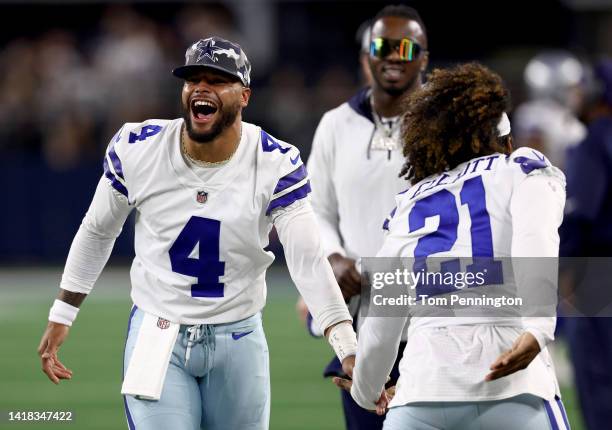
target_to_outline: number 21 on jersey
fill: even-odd
[[[413,271],[427,270],[425,260],[430,255],[451,250],[457,239],[460,218],[455,195],[450,191],[443,189],[417,201],[409,214],[409,231],[413,232],[424,227],[427,218],[439,216],[439,225],[438,229],[425,235],[419,239],[414,251],[415,262]],[[503,282],[502,263],[494,260],[492,233],[489,214],[486,207],[485,190],[481,175],[465,180],[459,196],[461,205],[467,205],[471,221],[470,232],[474,262],[466,267],[466,273],[484,272],[484,285],[499,284]],[[447,293],[453,291],[455,287],[431,286],[418,285],[419,294],[431,295]],[[441,272],[447,272],[456,273],[460,271],[460,259],[452,259],[441,264]]]

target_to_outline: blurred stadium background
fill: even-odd
[[[101,160],[108,140],[124,122],[179,116],[180,84],[169,71],[182,62],[185,48],[194,40],[214,33],[241,42],[253,64],[253,96],[244,118],[299,147],[306,160],[315,128],[323,112],[345,101],[361,84],[356,29],[386,3],[375,1],[290,1],[256,0],[211,2],[89,2],[28,0],[0,2],[0,173],[4,204],[0,216],[0,314],[2,349],[0,365],[0,410],[75,410],[74,424],[9,424],[3,416],[0,428],[44,428],[112,429],[125,428],[119,391],[123,342],[130,303],[128,265],[133,252],[131,222],[127,223],[102,280],[86,303],[61,356],[75,372],[75,379],[55,388],[40,371],[36,348],[62,272],[61,266],[102,171]],[[525,0],[511,2],[472,2],[416,1],[407,3],[419,9],[428,29],[431,68],[469,60],[482,61],[502,75],[511,89],[515,107],[528,98],[522,75],[528,60],[543,49],[566,48],[587,64],[602,55],[612,55],[612,0]],[[338,391],[319,375],[332,353],[324,343],[308,338],[294,312],[296,293],[283,265],[281,249],[273,237],[271,247],[279,257],[269,276],[269,302],[265,315],[272,365],[272,429],[342,429]],[[562,369],[565,399],[573,428],[583,429],[569,369]]]

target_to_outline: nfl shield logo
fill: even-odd
[[[158,328],[159,328],[163,330],[169,328],[170,324],[171,323],[167,320],[160,317],[159,316],[157,323]]]
[[[207,199],[208,193],[204,191],[197,191],[197,195],[196,198],[197,202],[201,204],[206,203]]]

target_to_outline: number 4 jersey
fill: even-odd
[[[88,254],[110,253],[113,241],[130,211],[136,209],[135,236],[135,257],[131,268],[132,300],[138,307],[152,314],[185,324],[233,322],[251,316],[263,308],[266,297],[265,271],[274,259],[273,254],[265,249],[273,221],[305,205],[310,188],[306,170],[295,147],[276,140],[256,126],[243,122],[241,140],[232,158],[225,164],[215,167],[192,166],[181,150],[182,119],[170,120],[152,120],[137,124],[126,124],[110,142],[104,161],[104,175],[75,242],[80,241],[79,234],[96,237],[72,246],[61,287],[68,290],[88,293],[97,277],[96,273],[83,273]],[[294,258],[292,275],[300,290],[312,287],[313,295],[327,301],[320,308],[335,309],[321,316],[321,324],[350,319],[338,291],[332,291],[331,285],[337,289],[331,270],[323,264],[324,258],[315,255],[308,265],[317,267],[317,275],[299,276],[299,259]],[[318,238],[318,232],[304,231],[310,237]],[[315,218],[309,226],[316,228]],[[316,276],[324,276],[316,282]]]

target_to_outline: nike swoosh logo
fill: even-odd
[[[290,158],[290,160],[293,165],[297,164],[297,162],[298,162],[300,158],[300,155],[299,152],[295,158]]]
[[[235,340],[237,340],[253,332],[253,330],[246,332],[232,332],[232,338]]]

